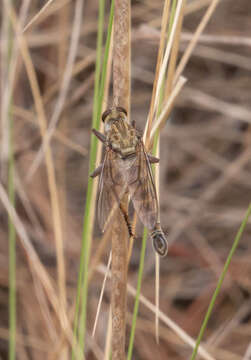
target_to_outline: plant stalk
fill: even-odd
[[[114,221],[112,231],[112,294],[111,298],[112,316],[112,360],[125,360],[125,335],[126,323],[127,267],[128,239],[128,230],[123,216],[118,208]],[[113,106],[119,106],[125,108],[129,115],[130,109],[130,0],[115,0],[114,17],[114,33],[113,68]],[[122,199],[121,204],[124,209],[128,209],[128,195],[126,194]]]

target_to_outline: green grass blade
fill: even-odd
[[[168,38],[169,36],[170,35],[174,20],[175,13],[177,4],[177,0],[173,0],[172,3],[172,5],[170,17],[168,29]]]
[[[142,280],[143,274],[144,265],[145,251],[146,249],[147,231],[145,227],[142,242],[142,243],[139,268],[138,277],[137,288],[135,300],[133,316],[129,343],[127,360],[131,360],[132,358],[133,347],[135,334],[137,315],[138,315],[139,301]]]
[[[91,208],[91,201],[93,194],[93,180],[89,177],[88,182],[86,202],[85,212],[83,225],[82,242],[82,247],[80,261],[76,304],[74,326],[74,334],[76,338],[78,328],[79,328],[78,337],[80,348],[84,350],[84,344],[86,321],[86,311],[88,287],[88,269],[90,248],[91,232],[92,232],[90,220]],[[114,0],[111,5],[108,29],[103,62],[102,74],[100,77],[101,69],[103,35],[104,15],[104,10],[105,0],[100,1],[97,46],[97,53],[95,77],[93,114],[92,123],[92,127],[99,128],[100,118],[102,108],[102,104],[107,71],[107,65],[111,39],[114,5]],[[89,174],[95,169],[95,165],[97,152],[97,140],[95,136],[91,134],[91,142],[89,166]],[[79,320],[80,304],[81,297],[82,298],[81,311],[80,319]],[[75,359],[74,348],[72,350],[72,359]]]
[[[232,258],[238,245],[240,240],[248,221],[248,219],[251,213],[251,203],[250,203],[244,219],[234,240],[233,245],[228,256],[226,261],[221,275],[218,281],[218,283],[211,300],[206,314],[204,319],[197,339],[195,348],[194,349],[191,357],[190,360],[194,360],[197,354],[198,348],[202,339],[203,336],[208,322],[210,317],[217,297],[220,291],[221,287],[229,266]]]
[[[84,350],[84,344],[86,321],[86,308],[88,288],[87,286],[90,245],[91,230],[90,227],[90,211],[93,188],[93,181],[88,177],[88,183],[85,209],[83,225],[82,240],[82,244],[78,282],[75,316],[74,327],[74,334],[76,338],[78,328],[79,328],[78,339],[80,348]],[[93,109],[92,126],[96,125],[98,121],[97,116],[97,109],[99,93],[99,88],[101,67],[103,36],[105,1],[101,0],[99,4],[98,34],[97,35],[97,50],[95,74],[94,92]],[[91,134],[91,141],[89,165],[89,169],[90,173],[94,170],[97,151],[97,139]],[[81,323],[79,320],[80,305],[81,295],[82,297],[82,302]],[[74,348],[72,354],[72,359],[75,359]]]
[[[109,18],[107,34],[106,42],[105,46],[104,57],[102,67],[103,68],[101,76],[100,87],[99,95],[98,100],[98,105],[97,120],[98,118],[97,129],[99,126],[99,124],[101,116],[103,99],[104,95],[105,85],[107,73],[107,69],[109,54],[111,38],[114,14],[114,0],[112,0],[111,5]]]

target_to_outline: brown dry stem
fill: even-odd
[[[127,263],[128,241],[128,230],[121,212],[118,210],[113,224],[112,233],[112,294],[111,298],[112,310],[112,360],[125,360],[125,335],[126,313],[126,299],[127,277]],[[114,23],[114,36],[113,67],[113,106],[121,106],[125,108],[129,114],[130,108],[130,0],[115,0]],[[121,201],[123,208],[127,209],[128,205],[128,197],[126,194]]]
[[[115,106],[121,106],[125,108],[129,112],[130,108],[129,104],[130,104],[130,0],[115,0],[114,19],[114,39],[113,62],[113,102]]]
[[[123,217],[120,211],[117,212],[115,221],[113,225],[112,244],[112,295],[111,299],[112,309],[112,360],[125,360],[125,336],[126,314],[126,306],[127,268],[127,236],[128,231]]]

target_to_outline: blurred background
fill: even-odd
[[[54,296],[62,295],[69,319],[73,319],[81,245],[81,238],[87,186],[96,52],[98,1],[85,1],[81,8],[80,1],[54,0],[25,32],[17,48],[17,41],[11,30],[20,23],[22,29],[38,12],[47,1],[11,0],[1,7],[1,123],[0,142],[1,152],[0,175],[1,179],[0,204],[0,359],[7,359],[9,334],[8,305],[9,284],[8,280],[9,236],[6,193],[11,194],[8,172],[9,137],[11,133],[14,163],[15,206],[18,217],[17,254],[17,359],[70,359],[55,310],[51,304]],[[162,227],[168,235],[170,244],[168,257],[162,260],[160,266],[160,309],[192,337],[196,338],[227,256],[251,198],[251,60],[251,1],[220,0],[187,65],[183,74],[188,80],[177,100],[167,125],[161,133],[160,162],[160,203]],[[250,242],[251,228],[250,220],[233,259],[203,340],[208,352],[216,359],[251,360],[251,281]],[[159,41],[163,0],[132,1],[132,95],[131,118],[136,121],[137,128],[143,131],[149,109]],[[141,303],[137,323],[133,359],[184,359],[190,356],[191,348],[160,320],[160,343],[156,344],[154,314]],[[102,359],[105,346],[110,298],[108,281],[94,341],[90,338],[103,279],[103,273],[93,271],[90,282],[88,302],[86,359]],[[187,0],[179,54],[180,58],[212,0]],[[155,280],[155,256],[149,239],[147,249],[141,294],[154,304]],[[135,287],[137,283],[142,227],[138,225],[127,282]],[[42,143],[41,138],[49,123],[57,127],[51,139],[50,148],[36,166]],[[101,232],[95,225],[90,262],[92,266],[101,238]],[[128,335],[135,298],[128,294]],[[57,265],[66,280],[65,288],[57,288]],[[104,266],[107,262],[110,246],[108,242],[98,263]],[[47,282],[44,269],[49,276],[56,290],[52,290]],[[64,262],[61,256],[59,238],[63,239]],[[11,20],[8,14],[7,3],[12,3]],[[8,86],[13,89],[11,101],[8,100]],[[107,1],[105,22],[107,26],[109,6]],[[55,191],[59,199],[59,209],[55,203]],[[62,263],[56,263],[57,250]],[[13,124],[10,132],[9,121],[11,117]]]

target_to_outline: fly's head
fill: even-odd
[[[112,149],[123,159],[125,159],[135,154],[136,150],[136,146],[138,142],[138,137],[137,137],[135,128],[129,123],[126,110],[120,107],[115,107],[117,108],[112,108],[105,111],[102,116],[102,119],[104,123],[105,134],[108,142]]]

